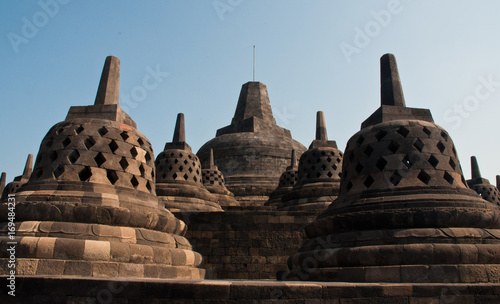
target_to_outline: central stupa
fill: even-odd
[[[226,186],[241,203],[264,204],[267,200],[270,193],[277,187],[281,173],[285,171],[290,162],[290,151],[294,149],[299,157],[306,149],[302,144],[292,139],[290,131],[277,125],[273,116],[266,85],[260,82],[248,82],[242,86],[235,114],[230,125],[218,130],[216,136],[201,147],[197,154],[204,167],[208,166],[210,158],[210,149],[214,150],[215,160],[226,179]]]

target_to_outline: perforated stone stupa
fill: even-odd
[[[154,165],[154,154],[149,140],[136,129],[136,123],[118,106],[119,86],[119,59],[111,56],[106,59],[94,106],[71,107],[65,120],[55,125],[48,131],[41,144],[31,179],[16,192],[16,207],[17,275],[70,275],[86,277],[131,277],[203,279],[206,271],[202,269],[202,257],[191,249],[191,244],[183,237],[187,226],[160,205],[155,194]],[[7,223],[3,221],[0,225],[0,268],[3,275],[7,274]],[[0,205],[0,214],[7,214],[7,204]]]
[[[394,55],[387,54],[381,57],[381,107],[362,124],[361,130],[348,141],[344,157],[340,193],[338,199],[312,223],[305,227],[308,239],[297,254],[291,256],[288,261],[289,270],[282,277],[289,280],[370,282],[500,282],[500,209],[495,205],[481,198],[472,190],[467,187],[452,140],[445,130],[434,123],[429,110],[406,108]]]
[[[475,156],[471,156],[471,172],[472,178],[469,180],[467,180],[467,183],[470,188],[475,191],[484,199],[492,203],[500,206],[500,192],[497,187],[491,184],[488,179],[482,178],[477,160]]]
[[[5,179],[4,182],[4,187],[0,187],[4,189],[0,192],[1,198],[2,200],[6,200],[8,195],[16,193],[21,186],[28,182],[30,178],[33,171],[33,154],[29,154],[23,171],[23,174],[14,178],[14,180],[5,186]]]
[[[290,166],[282,174],[280,177],[278,186],[270,195],[269,199],[265,205],[270,206],[279,206],[281,203],[283,195],[292,190],[293,186],[296,184],[297,180],[298,173],[297,160],[295,150],[292,150]]]
[[[282,203],[278,206],[278,210],[314,210],[318,212],[324,211],[339,194],[341,172],[343,153],[338,149],[335,141],[329,141],[327,137],[327,131],[323,112],[318,110],[316,124],[316,139],[312,142],[307,151],[303,153],[299,161],[297,181],[292,190],[282,196]]]
[[[160,201],[168,209],[173,212],[180,211],[223,211],[217,202],[217,198],[203,187],[201,164],[197,156],[193,154],[190,146],[186,143],[184,121],[184,114],[178,113],[173,139],[171,143],[166,143],[164,150],[157,157],[155,162],[157,174],[156,177],[156,190]]]
[[[306,149],[303,145],[292,139],[290,131],[278,126],[273,116],[266,86],[260,82],[248,82],[242,86],[235,114],[230,125],[218,130],[216,137],[209,141],[201,147],[197,154],[204,166],[209,166],[210,149],[214,149],[215,161],[224,175],[226,186],[241,203],[261,205],[267,201],[270,194],[278,185],[280,176],[286,169],[290,162],[290,153],[292,149],[296,150],[297,155],[301,155]]]
[[[211,148],[210,153],[210,164],[208,168],[202,170],[202,174],[203,184],[206,189],[211,193],[216,196],[218,204],[223,207],[232,206],[240,206],[239,202],[234,198],[234,194],[229,191],[225,186],[224,177],[222,173],[214,163],[214,158],[213,151]]]

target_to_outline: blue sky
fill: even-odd
[[[470,178],[470,155],[476,155],[484,177],[495,183],[495,174],[500,174],[498,127],[500,108],[500,42],[498,38],[500,1],[443,1],[390,0],[376,1],[210,0],[204,1],[42,0],[38,1],[0,1],[0,83],[0,133],[0,171],[5,171],[9,181],[21,173],[28,153],[36,154],[42,139],[51,126],[64,119],[70,106],[93,104],[105,56],[114,55],[121,59],[121,104],[152,143],[157,155],[167,141],[171,141],[177,112],[185,112],[187,140],[195,152],[207,141],[214,137],[216,130],[229,124],[234,113],[241,85],[252,80],[252,46],[256,45],[256,80],[266,83],[275,117],[279,125],[290,129],[294,138],[308,147],[315,134],[315,112],[324,110],[329,138],[336,140],[339,148],[344,149],[348,139],[359,130],[361,124],[379,105],[379,57],[385,53],[394,53],[397,59],[407,106],[430,108],[436,123],[448,130],[455,143],[466,179]],[[145,88],[142,80],[153,73],[156,79]]]

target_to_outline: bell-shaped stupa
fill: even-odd
[[[197,156],[192,153],[191,147],[187,144],[185,136],[184,113],[178,113],[172,142],[166,144],[164,150],[157,157],[155,162],[157,174],[156,177],[156,191],[160,201],[166,208],[173,212],[223,211],[217,202],[217,198],[203,187],[201,164]]]
[[[305,241],[298,253],[288,259],[289,270],[281,277],[288,280],[370,282],[500,282],[500,208],[481,198],[472,190],[467,187],[452,140],[445,130],[434,123],[429,109],[406,108],[394,55],[387,54],[381,57],[381,107],[362,124],[361,130],[348,141],[344,156],[340,193],[338,199],[312,223],[305,228],[309,240]]]
[[[265,204],[267,206],[276,206],[276,207],[280,205],[282,201],[282,196],[292,190],[293,186],[295,185],[297,181],[298,171],[296,154],[295,150],[292,150],[290,166],[282,174],[280,177],[278,187],[270,194],[269,199]]]
[[[16,193],[21,186],[28,182],[32,174],[33,170],[33,154],[29,154],[24,168],[23,174],[14,178],[14,180],[6,185],[4,184],[3,190],[1,191],[0,192],[2,202],[6,200],[8,195]]]
[[[235,198],[233,193],[230,192],[225,186],[224,177],[222,173],[214,163],[214,158],[213,151],[211,148],[210,153],[210,160],[209,167],[205,169],[202,169],[202,178],[204,187],[217,198],[217,202],[221,207],[239,206],[240,204]]]
[[[193,251],[189,241],[183,237],[186,231],[186,225],[158,203],[155,193],[155,179],[154,154],[149,140],[136,129],[136,123],[119,107],[119,59],[110,55],[106,59],[94,105],[71,107],[65,120],[52,127],[42,141],[31,178],[28,182],[19,188],[15,196],[16,206],[16,270],[18,275],[71,275],[87,277],[131,277],[203,279],[206,271],[201,269],[202,259],[201,255]],[[4,248],[9,240],[8,225],[4,221],[0,229],[0,247]],[[0,254],[0,269],[7,269],[7,250],[2,250]],[[0,213],[7,214],[8,206],[0,203]]]
[[[472,155],[471,160],[471,172],[472,178],[469,180],[467,180],[467,183],[470,188],[475,191],[484,199],[492,203],[500,206],[500,191],[494,185],[490,184],[489,180],[482,177],[480,171],[478,163],[476,157]]]
[[[325,210],[338,195],[339,193],[343,154],[337,147],[336,142],[328,140],[326,126],[323,112],[318,111],[316,122],[316,139],[312,142],[307,151],[303,153],[299,161],[297,182],[291,191],[283,195],[282,199],[282,203],[278,206],[278,210],[304,210],[313,211],[319,213]]]
[[[197,153],[204,167],[209,165],[210,149],[214,149],[215,161],[224,175],[226,186],[242,204],[263,205],[268,199],[270,194],[278,185],[280,176],[286,169],[290,162],[290,153],[292,149],[296,150],[297,155],[301,155],[306,149],[303,145],[292,139],[290,131],[277,125],[273,115],[266,86],[260,82],[248,82],[242,86],[235,114],[230,125],[218,130],[215,137],[203,145]]]

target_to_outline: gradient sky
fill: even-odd
[[[21,173],[28,153],[37,154],[42,139],[51,126],[65,119],[70,106],[93,104],[105,57],[113,54],[121,59],[121,105],[136,122],[139,130],[149,138],[157,155],[172,138],[177,112],[185,113],[187,140],[195,152],[207,141],[215,136],[216,130],[229,124],[234,113],[241,85],[252,80],[252,46],[256,44],[256,80],[266,83],[277,124],[290,130],[295,139],[308,147],[315,135],[315,111],[324,110],[329,138],[335,140],[342,151],[349,138],[360,129],[360,125],[380,104],[379,58],[385,53],[394,53],[397,59],[407,106],[430,109],[436,123],[447,129],[455,143],[466,179],[470,178],[470,155],[476,155],[484,177],[495,183],[495,174],[500,174],[498,127],[500,108],[500,76],[499,1],[431,1],[392,0],[376,1],[210,0],[204,1],[42,0],[38,1],[0,1],[0,84],[0,139],[0,171],[7,171],[7,182]],[[142,82],[148,76],[147,89]]]

